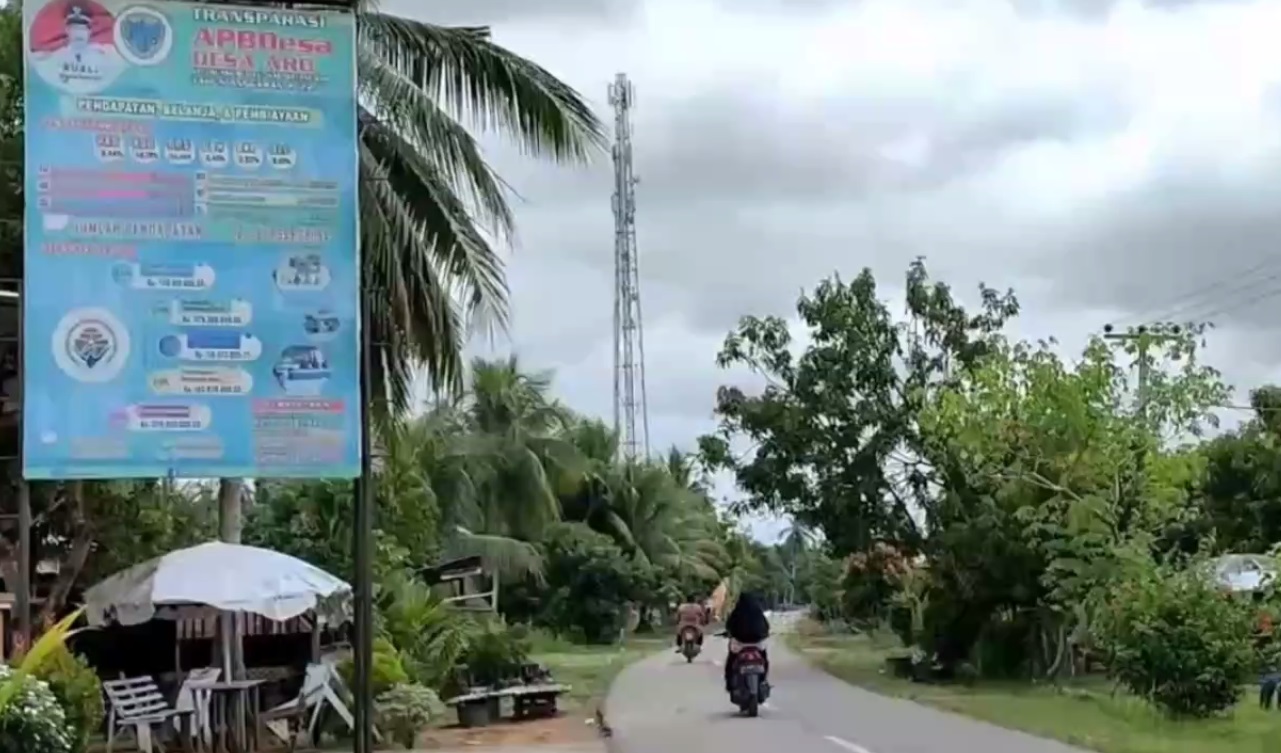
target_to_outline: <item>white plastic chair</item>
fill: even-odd
[[[308,738],[314,743],[316,730],[323,707],[327,704],[333,709],[350,729],[354,731],[354,717],[343,699],[343,695],[350,695],[333,665],[327,662],[307,666],[302,687],[297,697],[268,711],[265,716],[278,716],[298,708],[304,714],[310,711],[310,717],[306,725]],[[283,742],[291,743],[288,729],[280,722],[269,722],[265,726]],[[374,732],[375,740],[381,737],[376,728]]]
[[[153,678],[148,676],[102,682],[102,687],[108,701],[106,753],[110,753],[119,733],[133,733],[138,749],[142,753],[152,753],[153,747],[152,730],[190,716],[190,712],[181,711],[169,705],[160,692]]]
[[[191,732],[194,737],[199,737],[207,746],[212,744],[212,732],[209,711],[209,700],[207,695],[196,693],[192,686],[217,682],[222,672],[221,668],[210,667],[195,669],[188,673],[179,690],[175,702],[175,710],[193,713]],[[176,718],[173,722],[176,729],[180,727],[180,721]]]

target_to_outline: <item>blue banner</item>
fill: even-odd
[[[23,465],[26,479],[162,477],[356,477],[360,468],[355,20],[349,13],[123,0],[26,0],[25,5],[26,99]]]

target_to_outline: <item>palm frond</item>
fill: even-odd
[[[371,338],[375,344],[374,374],[375,394],[386,394],[395,410],[407,408],[415,365],[421,365],[436,385],[461,385],[462,372],[461,350],[466,340],[466,316],[479,314],[506,321],[506,290],[500,257],[476,231],[465,209],[429,163],[421,159],[401,137],[382,124],[372,123],[366,128],[361,150],[362,261],[367,276],[366,285],[379,294],[370,296]],[[460,312],[456,303],[461,297],[467,308]]]
[[[486,27],[444,27],[385,14],[367,13],[361,17],[360,42],[404,77],[419,84],[428,95],[473,126],[485,130],[497,130],[517,140],[527,153],[563,161],[584,161],[606,141],[603,126],[579,93],[543,68],[493,43]]]
[[[365,46],[358,50],[361,95],[380,122],[410,142],[421,155],[441,172],[446,180],[459,191],[467,204],[478,210],[477,219],[480,224],[503,236],[511,236],[514,230],[514,218],[505,197],[511,189],[486,162],[476,139],[441,107],[419,84]]]

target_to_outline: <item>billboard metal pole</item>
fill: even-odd
[[[353,542],[355,569],[354,587],[355,613],[353,657],[354,661],[354,721],[353,750],[357,753],[373,753],[373,741],[371,669],[373,648],[372,600],[373,496],[372,429],[370,414],[372,398],[372,351],[369,296],[363,262],[360,271],[360,391],[361,471],[354,483],[354,509]]]
[[[25,342],[22,336],[25,324],[25,310],[27,302],[24,277],[17,281],[18,296],[17,321],[18,344],[16,365],[19,403],[18,422],[17,506],[19,537],[17,578],[19,582],[15,596],[16,620],[16,634],[20,637],[24,651],[29,647],[32,630],[32,599],[31,536],[32,516],[30,494],[30,483],[25,479],[24,467],[25,393],[26,384],[25,371]]]
[[[19,529],[18,558],[18,585],[15,596],[16,618],[16,633],[19,637],[24,651],[30,646],[32,610],[31,533],[32,518],[30,499],[30,484],[24,479],[18,478],[18,525]]]
[[[360,473],[354,482],[353,497],[354,600],[354,709],[353,752],[358,753],[374,753],[374,737],[372,684],[373,634],[372,562],[374,554],[373,522],[374,508],[373,425],[370,419],[373,399],[373,344],[371,322],[371,287],[360,244],[360,235],[357,229],[356,256],[359,299],[359,381]],[[356,0],[343,0],[351,4],[350,10],[356,12]],[[360,138],[357,125],[357,150]],[[359,178],[355,183],[359,193],[360,183]]]

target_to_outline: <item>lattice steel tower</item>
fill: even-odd
[[[624,73],[619,73],[607,92],[615,115],[615,141],[612,152],[614,168],[614,190],[612,201],[615,225],[614,366],[614,427],[619,436],[621,452],[628,457],[646,457],[649,451],[649,434],[645,380],[644,345],[635,223],[635,199],[634,188],[638,181],[633,172],[631,133],[631,110],[634,100],[634,88]]]

